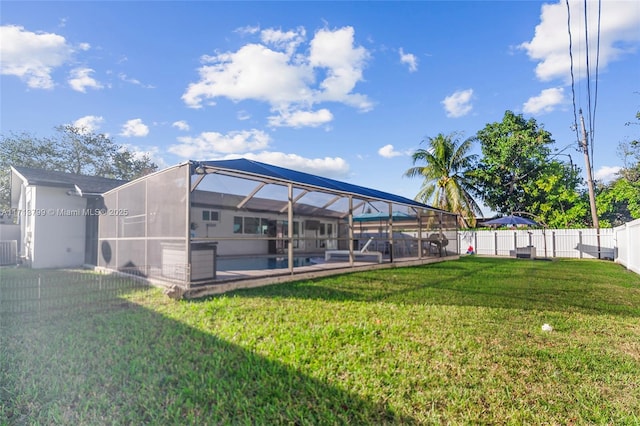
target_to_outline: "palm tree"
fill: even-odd
[[[457,133],[446,135],[440,133],[435,138],[429,137],[425,141],[428,147],[424,149],[418,149],[412,156],[413,164],[420,162],[426,165],[412,167],[405,172],[405,177],[420,177],[424,179],[422,186],[415,199],[421,202],[459,215],[461,227],[475,226],[475,214],[483,215],[481,209],[471,195],[475,190],[469,179],[468,175],[477,157],[469,153],[474,141],[472,138],[460,141]]]

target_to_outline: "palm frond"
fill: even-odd
[[[428,137],[424,142],[428,148],[416,150],[412,156],[414,166],[406,171],[404,175],[412,178],[419,177],[423,179],[421,187],[415,198],[420,201],[451,212],[457,213],[466,225],[466,217],[473,217],[477,213],[481,214],[481,210],[477,202],[473,199],[472,194],[477,192],[470,182],[468,175],[469,169],[473,168],[478,156],[470,153],[475,139],[471,138],[462,140],[457,132],[447,135],[441,133],[433,137]]]

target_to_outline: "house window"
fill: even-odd
[[[268,219],[263,218],[261,219],[260,232],[261,234],[266,235],[268,234]]]
[[[218,211],[208,210],[203,210],[202,213],[202,220],[205,221],[218,221],[219,219],[219,213]]]
[[[234,218],[233,233],[235,234],[262,235],[260,234],[266,235],[268,232],[268,219],[256,217],[245,217],[235,216]]]
[[[260,223],[260,218],[250,217],[245,217],[244,220],[244,233],[247,234],[257,234],[259,233]]]
[[[243,217],[234,216],[233,234],[242,234],[243,232]]]
[[[300,224],[298,221],[294,221],[293,224],[293,235],[296,236],[296,235],[300,235]],[[284,236],[288,236],[288,221],[282,221],[283,231]]]
[[[321,223],[318,228],[318,235],[325,236],[325,235],[330,236],[333,234],[333,224],[329,223]]]

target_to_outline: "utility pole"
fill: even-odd
[[[582,110],[580,108],[579,113],[582,131],[582,136],[581,147],[584,154],[587,174],[587,181],[589,196],[591,213],[593,226],[596,230],[597,236],[598,254],[598,258],[600,258],[600,238],[599,223],[596,206],[593,180],[588,148],[587,133],[585,127],[584,118],[582,114]]]

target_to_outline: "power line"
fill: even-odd
[[[588,134],[589,150],[592,158],[593,157],[596,114],[598,97],[599,67],[601,29],[602,1],[598,0],[597,31],[596,43],[597,41],[595,60],[596,60],[595,71],[595,89],[592,91],[591,84],[590,44],[588,14],[588,0],[583,0],[584,11],[585,51],[586,74],[587,86],[586,96],[587,104]],[[571,29],[571,11],[570,0],[565,0],[567,11],[567,24],[569,40],[569,49],[572,99],[574,118],[573,126],[575,131],[579,149],[583,149],[579,127],[577,110],[580,109],[577,104],[576,97],[576,79],[574,71],[573,44],[573,35]]]
[[[589,128],[588,137],[590,142],[589,146],[591,157],[593,160],[594,152],[595,116],[596,112],[598,79],[599,55],[600,38],[601,30],[600,26],[601,22],[601,0],[598,1],[597,37],[596,60],[596,64],[595,91],[592,106],[591,73],[589,46],[589,41],[588,9],[587,0],[583,0],[584,8],[585,41],[586,67],[587,91],[587,98],[588,118]]]
[[[587,0],[583,0],[584,12],[585,50],[585,55],[587,87],[588,118],[589,120],[589,134],[587,134],[581,107],[579,109],[581,137],[580,137],[577,123],[576,112],[577,107],[575,99],[575,79],[573,71],[573,49],[571,29],[570,0],[565,0],[567,5],[569,41],[569,51],[571,62],[571,78],[573,98],[574,116],[575,129],[578,136],[578,144],[585,157],[586,170],[587,174],[587,181],[592,219],[594,228],[599,229],[599,224],[595,200],[595,194],[592,175],[593,175],[593,163],[590,159],[590,150],[593,158],[595,111],[597,99],[597,84],[598,76],[597,72],[599,61],[600,28],[601,16],[601,0],[599,0],[598,19],[597,47],[596,56],[596,92],[592,106],[591,73],[589,47],[589,32],[588,7]],[[598,248],[600,245],[598,230]],[[589,139],[591,142],[589,149]]]
[[[585,37],[585,56],[586,69],[587,91],[587,105],[588,111],[589,131],[590,136],[592,132],[592,122],[591,91],[591,78],[590,74],[589,51],[589,32],[588,19],[587,4],[587,0],[583,0],[584,8],[584,15]]]
[[[597,37],[596,56],[595,79],[594,106],[593,104],[593,120],[590,124],[591,132],[590,130],[591,148],[591,157],[593,158],[594,137],[595,131],[595,125],[596,113],[598,94],[599,70],[600,41],[601,31],[601,11],[602,1],[598,0],[598,7],[597,30]]]
[[[569,41],[570,70],[571,78],[572,102],[573,106],[574,124],[573,126],[576,133],[576,140],[579,148],[580,146],[580,140],[578,124],[577,115],[577,111],[575,89],[574,65],[573,56],[572,36],[571,29],[571,17],[569,0],[566,0],[567,11],[567,15],[568,19],[567,22]]]

